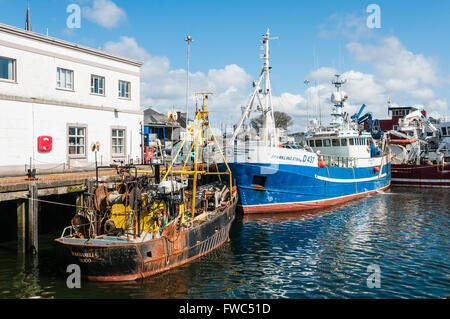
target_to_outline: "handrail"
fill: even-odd
[[[65,227],[63,230],[62,234],[60,238],[64,238],[66,236],[64,236],[67,229],[70,229],[70,233],[69,236],[72,236],[73,232],[73,226],[67,226],[69,227]]]

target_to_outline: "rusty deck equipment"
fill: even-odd
[[[65,273],[68,265],[75,264],[80,266],[82,278],[94,281],[120,281],[135,280],[166,271],[189,262],[216,249],[228,239],[230,228],[234,219],[237,200],[237,192],[232,182],[231,171],[219,172],[216,159],[221,158],[227,166],[224,156],[209,124],[209,113],[206,108],[206,100],[209,93],[201,93],[203,97],[203,106],[196,116],[182,144],[160,182],[160,176],[154,176],[155,182],[147,176],[138,176],[136,167],[129,165],[121,166],[122,180],[111,189],[107,184],[97,182],[90,196],[86,196],[83,207],[73,218],[69,227],[65,228],[60,238],[55,239],[57,246],[57,258],[61,271]],[[190,149],[195,155],[194,163],[188,168],[189,155],[181,166],[175,168],[175,164],[183,147],[188,140],[192,141]]]

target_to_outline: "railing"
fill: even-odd
[[[346,167],[344,168],[352,167],[356,167],[356,166],[358,159],[353,157],[346,157],[327,155],[319,155],[319,161],[322,160],[326,162],[327,162],[327,166],[334,167]]]
[[[69,237],[70,236],[74,235],[73,234],[73,226],[69,226],[65,228],[64,229],[60,238],[64,238],[65,236],[66,230],[70,229]]]

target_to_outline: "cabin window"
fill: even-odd
[[[336,147],[337,145],[337,147],[340,146],[339,140],[337,139],[333,139],[332,142],[332,146]]]
[[[91,93],[94,94],[101,95],[105,95],[105,78],[101,76],[93,75],[91,75]]]
[[[84,157],[86,154],[86,132],[87,128],[86,127],[76,126],[69,126],[68,129],[68,144],[69,156],[72,157]]]
[[[354,145],[354,139],[352,138],[349,139],[349,144],[352,145]]]
[[[57,88],[65,89],[69,90],[73,90],[73,84],[74,74],[72,70],[69,70],[61,68],[57,68]]]
[[[310,140],[309,142],[309,146],[312,147],[316,146],[314,144],[314,140]]]
[[[8,58],[2,57],[0,57],[0,79],[3,80],[12,81],[16,81],[16,60]]]
[[[322,147],[322,140],[317,140],[315,141],[316,147]]]
[[[341,146],[347,146],[347,139],[341,139]]]
[[[252,185],[255,185],[265,187],[266,179],[268,177],[264,176],[260,176],[256,175],[254,177],[253,175]]]
[[[324,147],[330,147],[331,145],[331,140],[329,139],[325,139],[324,142]]]
[[[447,135],[447,131],[446,127],[442,127],[442,133],[443,135]]]

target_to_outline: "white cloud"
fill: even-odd
[[[309,81],[313,81],[322,82],[329,81],[333,78],[335,74],[338,74],[338,71],[334,68],[326,67],[322,67],[320,68],[309,73],[310,74],[306,77]]]
[[[84,7],[82,12],[84,16],[89,20],[102,26],[108,29],[112,29],[118,26],[120,22],[126,20],[127,16],[124,10],[118,7],[113,1],[109,0],[93,0],[93,7]]]
[[[166,57],[153,56],[138,44],[135,39],[123,36],[119,42],[107,42],[104,47],[105,51],[135,59],[143,62],[141,73],[141,106],[145,108],[151,106],[160,112],[166,112],[173,109],[184,111],[186,100],[186,69],[170,69],[170,60]],[[240,106],[246,103],[248,90],[251,86],[251,76],[242,68],[235,64],[231,64],[219,69],[211,69],[207,73],[201,72],[190,73],[190,86],[189,107],[191,116],[196,102],[195,92],[201,92],[210,91],[214,93],[209,99],[209,110],[215,114],[214,119],[216,123],[224,122],[235,123],[241,115]]]
[[[358,62],[371,64],[374,70],[373,74],[350,70],[341,75],[347,82],[342,89],[349,95],[345,111],[352,115],[359,110],[362,104],[367,104],[366,112],[372,112],[376,118],[384,119],[387,115],[387,97],[392,96],[392,102],[410,105],[421,103],[428,112],[446,113],[448,109],[448,103],[446,99],[438,96],[433,89],[439,78],[437,62],[433,59],[410,52],[394,37],[382,40],[378,45],[363,45],[354,41],[347,47]],[[107,42],[104,47],[105,51],[135,59],[144,63],[141,70],[141,106],[145,108],[151,106],[160,112],[165,113],[173,108],[184,111],[186,94],[186,69],[171,69],[170,60],[166,57],[153,56],[145,49],[139,46],[135,39],[123,36],[118,42]],[[194,92],[213,91],[214,95],[209,98],[209,108],[212,114],[211,119],[214,124],[218,125],[222,122],[229,125],[236,124],[241,114],[241,106],[246,105],[252,87],[250,82],[257,79],[235,64],[229,64],[222,68],[209,70],[205,72],[195,72],[190,74],[190,86],[189,107],[191,116],[195,103]],[[321,117],[323,124],[328,124],[330,117],[330,96],[334,89],[331,82],[337,72],[334,68],[322,67],[309,73],[306,78],[312,82],[303,94],[284,93],[273,97],[274,110],[286,112],[294,118],[294,124],[290,131],[304,130],[307,118]]]
[[[319,37],[328,39],[341,38],[345,38],[355,40],[362,38],[366,38],[365,39],[373,37],[376,33],[376,29],[371,29],[367,27],[366,17],[354,14],[355,13],[344,14],[340,14],[336,13],[331,15],[325,23],[319,26]]]
[[[370,62],[374,67],[378,75],[386,79],[391,79],[403,81],[407,81],[409,85],[419,86],[420,85],[435,85],[439,82],[438,69],[438,62],[436,59],[419,54],[415,54],[405,48],[398,38],[391,36],[382,39],[378,45],[365,45],[355,42],[349,43],[347,47],[351,53],[353,53],[357,62]],[[399,86],[393,85],[392,90],[404,90],[403,86]]]
[[[439,68],[439,61],[435,58],[413,53],[404,46],[399,39],[393,36],[389,36],[381,39],[377,44],[363,44],[356,42],[352,42],[347,45],[348,50],[353,54],[357,63],[368,63],[373,67],[374,73],[374,83],[383,88],[386,93],[393,96],[393,101],[397,97],[402,98],[403,103],[410,105],[417,103],[422,104],[431,111],[438,110],[444,112],[448,110],[448,105],[446,100],[437,96],[435,89],[443,82]]]

